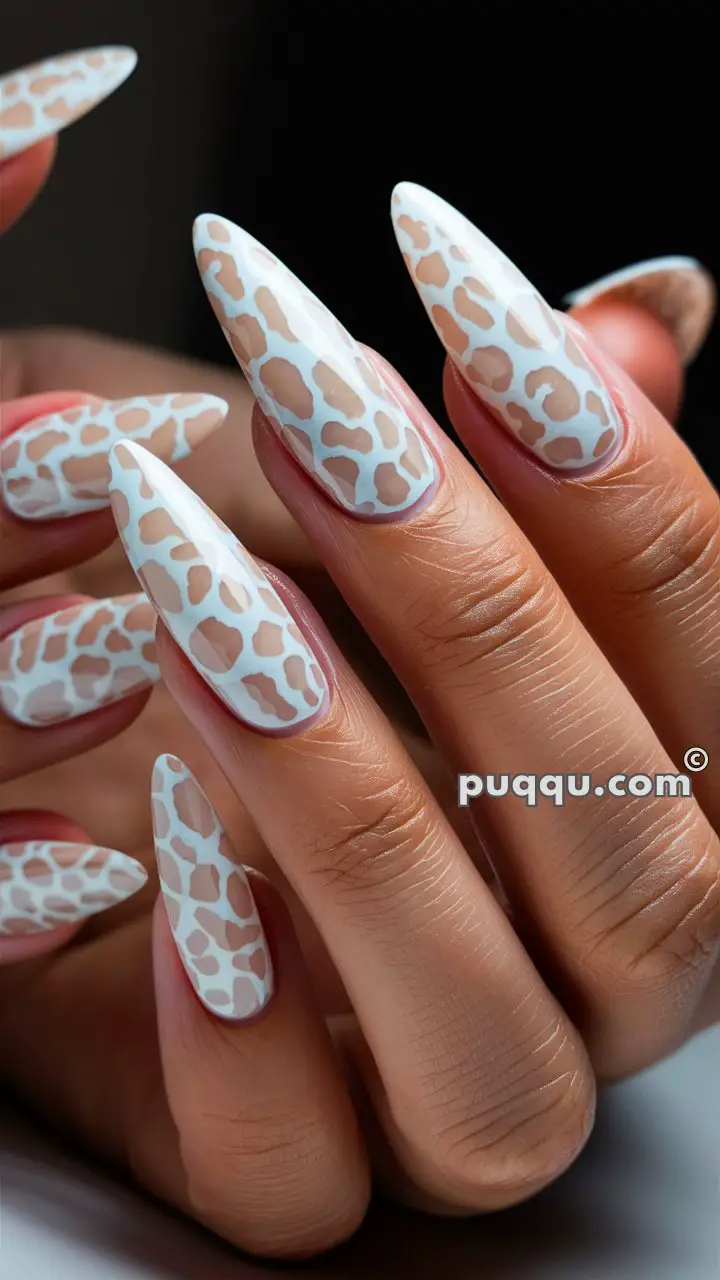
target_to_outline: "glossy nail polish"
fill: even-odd
[[[699,262],[692,258],[676,256],[643,261],[607,275],[567,295],[563,301],[569,306],[585,306],[602,298],[636,303],[655,315],[672,333],[684,362],[689,363],[699,351],[705,340],[716,310],[716,288],[711,276]]]
[[[168,918],[183,965],[201,1002],[214,1014],[225,1019],[242,1020],[261,1012],[273,993],[273,973],[271,957],[246,874],[213,807],[181,759],[165,754],[156,761],[152,782],[152,811],[160,882]]]
[[[118,851],[87,844],[56,841],[28,841],[0,845],[0,936],[21,936],[70,925],[101,912],[125,900],[142,888],[148,877],[140,863]]]
[[[292,454],[319,486],[345,510],[362,517],[393,518],[406,513],[432,491],[436,480],[436,463],[422,437],[353,338],[318,299],[270,252],[236,225],[214,215],[204,215],[195,221],[194,242],[200,273],[212,307],[263,412]]]
[[[172,471],[136,443],[116,445],[111,457],[111,496],[113,512],[128,555],[142,585],[174,638],[201,675],[234,713],[253,727],[271,731],[298,729],[321,711],[328,693],[324,676],[297,625],[262,570],[223,523]]]
[[[133,49],[122,47],[102,47],[57,56],[4,75],[0,80],[0,161],[23,151],[45,138],[56,133],[85,114],[120,86],[136,67],[137,55]]]
[[[428,190],[411,183],[402,183],[393,192],[392,215],[398,241],[414,284],[443,345],[470,386],[506,428],[545,463],[556,469],[575,470],[595,464],[614,450],[621,432],[620,418],[601,377],[562,322],[506,256],[459,212]]]
[[[156,659],[154,634],[156,618],[154,610],[143,592],[125,596],[107,598],[69,607],[28,622],[0,641],[0,708],[9,717],[23,725],[38,727],[69,720],[110,704],[155,684],[161,677]]]
[[[185,457],[225,420],[229,405],[219,397],[196,393],[178,393],[102,402],[98,405],[81,405],[25,424],[0,444],[0,483],[5,506],[19,517],[30,520],[67,517],[108,506],[109,452],[116,442],[134,438],[166,462],[173,463]]]

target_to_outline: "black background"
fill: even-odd
[[[191,218],[200,211],[217,211],[240,223],[278,253],[356,334],[390,358],[443,421],[439,390],[443,355],[402,266],[388,217],[390,190],[402,178],[421,182],[455,203],[511,256],[555,306],[565,291],[639,259],[678,252],[697,256],[720,277],[717,206],[716,14],[710,4],[452,3],[301,3],[291,0],[210,0],[194,5],[156,0],[35,0],[5,7],[2,28],[3,70],[67,49],[105,43],[133,43],[142,55],[139,68],[117,95],[63,135],[60,161],[46,193],[0,246],[0,324],[78,324],[225,362],[230,358],[196,277],[190,242]],[[712,382],[720,342],[718,326],[692,370],[682,431],[712,473],[714,453]]]

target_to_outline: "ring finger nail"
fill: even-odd
[[[236,860],[227,835],[208,799],[182,761],[168,754],[156,760],[152,783],[153,820],[160,881],[168,918],[184,967],[203,1005],[220,1017],[238,1020],[256,1015],[270,1000],[273,989],[272,962],[246,873]]]
[[[57,56],[7,74],[0,79],[0,160],[8,158],[57,132],[83,115],[118,88],[131,73],[138,61],[134,49],[121,47],[102,47]]]
[[[621,434],[620,418],[601,377],[558,318],[508,258],[459,212],[428,190],[411,183],[401,183],[393,194],[392,213],[396,234],[412,278],[441,341],[465,379],[511,433],[551,467],[572,470],[595,464],[613,450]]]
[[[55,841],[29,841],[0,845],[0,936],[21,936],[70,925],[101,912],[125,900],[141,889],[147,880],[146,872],[140,863],[118,851],[86,844]]]
[[[23,425],[0,446],[0,482],[5,505],[20,518],[36,520],[70,516],[108,506],[109,454],[114,443],[128,439],[140,440],[148,450],[172,464],[186,456],[224,421],[229,405],[218,396],[196,393],[177,393],[104,402],[98,405],[81,405]]]
[[[328,310],[279,260],[240,228],[222,218],[206,214],[195,221],[194,240],[198,264],[211,305],[265,415],[301,465],[340,506],[356,515],[387,519],[407,512],[432,492],[436,479],[436,466],[429,449],[397,400],[382,382],[357,343]]]
[[[136,444],[117,444],[111,456],[111,496],[114,515],[131,563],[169,631],[201,675],[235,714],[252,726],[271,731],[298,729],[323,710],[327,694],[325,679],[299,628],[259,566],[210,509],[163,463]]]
[[[569,306],[586,306],[602,298],[636,303],[656,315],[666,326],[674,337],[683,360],[687,363],[691,361],[702,346],[714,316],[716,305],[716,289],[711,276],[695,259],[677,256],[654,259],[635,264],[610,274],[567,295],[563,300]]]
[[[155,655],[155,612],[143,592],[73,606],[30,621],[0,641],[0,707],[8,717],[26,726],[41,726],[69,720],[112,703],[152,685],[161,678]]]

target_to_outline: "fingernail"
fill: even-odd
[[[259,566],[220,520],[171,470],[137,444],[120,444],[111,454],[111,501],[117,525],[131,563],[169,631],[201,675],[234,713],[251,726],[271,731],[299,729],[323,709],[327,693],[326,681],[299,628]]]
[[[108,506],[109,452],[116,442],[129,439],[141,441],[147,449],[171,464],[180,460],[195,448],[226,419],[228,404],[217,396],[195,393],[177,393],[104,402],[97,406],[83,405],[38,419],[15,431],[0,447],[0,482],[5,505],[16,515],[27,520],[43,520],[55,517],[67,517]]]
[[[19,936],[67,926],[99,913],[127,899],[141,889],[147,880],[147,874],[140,863],[118,851],[89,844],[54,841],[31,841],[0,844],[0,936]]]
[[[73,606],[30,621],[0,641],[0,708],[13,720],[28,727],[45,726],[75,718],[122,699],[156,683],[161,678],[155,652],[155,612],[143,592]]]
[[[152,807],[155,843],[161,887],[168,918],[181,959],[200,1001],[212,1013],[225,1019],[240,1020],[254,1016],[265,1007],[273,993],[272,961],[245,870],[237,860],[227,834],[211,804],[183,762],[172,755],[162,755],[155,763],[152,781]]]
[[[345,510],[359,516],[388,519],[409,511],[434,489],[437,469],[432,454],[402,407],[382,381],[354,339],[316,297],[269,251],[230,221],[205,214],[194,223],[194,244],[202,280],[216,315],[263,412],[295,458],[324,491]]]
[[[133,49],[124,47],[103,47],[60,55],[4,75],[0,80],[0,160],[7,159],[62,129],[85,114],[116,90],[136,67],[137,55]]]
[[[712,277],[698,261],[690,257],[670,256],[641,262],[600,278],[594,282],[568,294],[563,300],[567,306],[585,306],[601,298],[610,298],[637,303],[656,316],[669,330],[676,342],[683,361],[688,364],[702,347],[713,320],[716,307],[716,289]]]
[[[609,455],[621,433],[621,421],[601,378],[570,334],[532,286],[503,253],[454,208],[428,190],[411,183],[401,183],[393,192],[392,215],[397,238],[412,278],[441,341],[469,385],[506,428],[544,462],[557,469],[570,470],[586,467]]]

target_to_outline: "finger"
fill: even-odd
[[[564,301],[573,307],[573,317],[583,324],[601,304],[632,308],[634,312],[656,317],[673,339],[678,356],[686,365],[693,360],[704,343],[716,311],[716,288],[712,278],[696,259],[677,256],[645,261],[610,274],[567,295]],[[612,333],[612,326],[608,325],[607,336],[609,345],[599,342],[613,359],[624,367],[619,332]],[[648,388],[640,383],[645,393],[649,395]]]
[[[133,49],[121,47],[102,47],[60,55],[5,74],[0,79],[0,161],[4,161],[29,149],[42,140],[50,137],[84,115],[116,90],[131,74],[137,64],[137,55]]]
[[[8,230],[35,199],[47,180],[55,160],[57,145],[54,138],[49,138],[36,144],[18,155],[0,163],[0,234]]]
[[[400,1156],[422,1184],[451,1203],[480,1207],[521,1197],[568,1163],[585,1137],[593,1087],[581,1043],[543,986],[503,914],[384,718],[338,655],[309,641],[270,579],[207,508],[169,470],[135,445],[121,445],[113,455],[113,503],[129,557],[164,620],[200,676],[160,637],[161,664],[172,694],[204,738],[323,937],[370,1043],[389,1096],[388,1107],[406,1138]],[[149,552],[140,534],[172,508],[179,532]],[[498,1079],[498,1047],[509,1059],[523,1077],[521,1089]],[[452,1105],[445,1107],[429,1064],[443,1059]],[[474,1135],[467,1151],[456,1148],[449,1129],[465,1122]],[[515,1162],[517,1132],[524,1132],[533,1157]],[[499,1131],[492,1121],[500,1090],[507,1101]],[[427,1017],[427,992],[432,989],[438,1017]],[[455,1003],[462,991],[463,1027],[458,1032]]]
[[[216,812],[182,762],[168,755],[157,760],[152,782],[155,835],[165,907],[155,920],[155,969],[161,1051],[171,1111],[180,1136],[189,1201],[196,1216],[209,1227],[249,1251],[270,1256],[303,1256],[325,1250],[351,1235],[365,1214],[369,1196],[367,1163],[354,1114],[323,1019],[316,1007],[288,913],[268,882],[254,874],[251,880],[237,860]]]
[[[119,399],[137,395],[152,395],[161,388],[174,387],[180,395],[203,388],[226,401],[231,407],[224,424],[207,439],[202,448],[178,464],[178,471],[257,552],[288,566],[302,577],[318,563],[308,543],[266,480],[256,460],[247,428],[252,403],[245,383],[236,372],[98,335],[72,331],[38,330],[4,334],[0,339],[4,396],[13,398],[52,390],[58,386],[82,386],[97,397]]]
[[[137,718],[160,675],[155,649],[155,613],[143,592],[95,601],[84,597],[48,597],[15,603],[0,609],[0,781],[20,777],[58,761],[72,758],[117,735]]]
[[[81,562],[110,544],[116,533],[108,508],[108,454],[115,440],[138,438],[171,463],[185,457],[224,421],[228,407],[223,399],[199,393],[166,394],[120,401],[101,401],[71,392],[26,397],[5,403],[0,411],[0,535],[3,545],[0,586],[5,587]]]
[[[716,288],[708,272],[693,258],[669,257],[640,263],[605,277],[568,295],[564,301],[572,305],[571,315],[590,333],[599,347],[624,369],[668,421],[675,421],[679,407],[683,386],[683,366],[692,361],[704,342],[716,310]]]
[[[675,337],[665,322],[638,302],[615,299],[611,295],[588,304],[575,306],[570,313],[594,339],[597,345],[619,364],[668,421],[677,420],[684,388],[684,367]]]
[[[720,618],[714,608],[720,572],[716,543],[720,514],[717,495],[675,432],[635,386],[573,322],[553,315],[517,269],[459,213],[427,191],[400,189],[398,208],[425,219],[424,234],[428,241],[441,239],[440,230],[456,238],[463,260],[457,268],[492,295],[483,305],[487,320],[458,311],[456,293],[461,287],[439,249],[447,277],[441,287],[425,283],[417,250],[408,250],[415,281],[431,314],[444,305],[457,329],[453,362],[463,379],[451,372],[447,378],[448,406],[458,431],[654,725],[678,766],[691,745],[717,750],[719,729],[713,707],[720,670]],[[718,771],[699,777],[697,792],[713,823],[718,821]],[[494,388],[475,376],[490,349],[504,376]],[[496,430],[487,429],[493,418],[501,424]]]
[[[36,958],[58,949],[70,941],[85,920],[126,900],[142,888],[148,878],[142,866],[121,852],[93,845],[84,831],[71,821],[56,814],[26,811],[0,814],[0,967]]]
[[[556,805],[532,810],[516,797],[481,806],[499,865],[524,932],[535,929],[548,965],[563,976],[598,1072],[620,1075],[652,1060],[685,1034],[709,973],[720,924],[718,842],[692,800],[617,802],[604,785],[618,770],[646,774],[673,772],[670,760],[627,690],[581,625],[527,539],[396,376],[382,367],[380,379],[352,338],[291,273],[225,219],[200,219],[197,234],[205,280],[229,335],[246,350],[242,362],[266,416],[258,413],[255,443],[261,463],[289,508],[317,546],[326,568],[407,689],[447,761],[462,772],[510,776],[600,772],[597,785],[572,815]],[[580,385],[599,417],[548,431],[551,458],[559,465],[618,448],[620,421],[614,402],[582,353],[571,345],[560,369],[543,362],[525,312],[507,334],[530,361],[534,393],[542,385],[553,412],[563,413]],[[474,372],[508,390],[513,362],[498,344],[484,349]],[[493,324],[490,290],[476,271],[460,300],[487,327]],[[245,291],[239,304],[218,280],[218,243]],[[440,248],[417,270],[420,279],[450,280]],[[449,232],[446,240],[438,231],[437,242],[466,275],[468,256]],[[559,323],[521,286],[535,326]],[[429,249],[428,229],[415,217],[410,232]],[[461,343],[461,325],[449,326],[447,306],[437,322]],[[519,287],[519,272],[503,264],[501,279]]]

